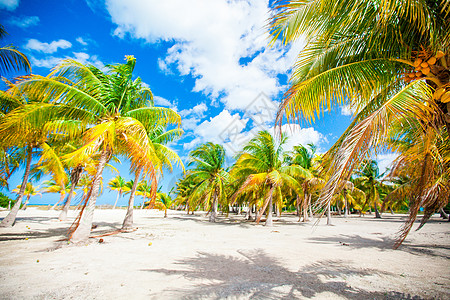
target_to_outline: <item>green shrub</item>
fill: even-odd
[[[11,206],[13,206],[15,202],[15,201],[11,199],[7,196],[0,192],[0,207],[8,208],[9,201],[11,201]]]

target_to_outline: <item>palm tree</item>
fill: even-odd
[[[143,196],[143,200],[141,205],[141,209],[143,209],[146,201],[145,201],[147,197],[151,195],[152,191],[152,185],[149,185],[147,180],[143,180],[138,184],[136,194],[139,195]]]
[[[152,162],[156,170],[151,176],[151,185],[146,189],[150,191],[148,195],[153,201],[156,197],[157,177],[156,171],[159,175],[163,176],[163,168],[168,168],[171,173],[173,168],[172,163],[173,162],[182,167],[184,172],[184,166],[178,155],[172,150],[164,145],[177,139],[183,134],[183,130],[179,128],[171,129],[173,130],[166,131],[166,126],[158,122],[157,122],[154,127],[147,131],[149,142],[154,155]],[[133,225],[133,209],[135,192],[138,186],[136,186],[131,189],[127,212],[122,227],[123,230],[131,230]],[[135,178],[134,182],[138,184],[140,173],[140,168],[139,166],[135,173]],[[148,194],[144,194],[144,201],[146,196]],[[143,207],[144,203],[143,201],[141,208]]]
[[[367,160],[359,170],[354,174],[358,177],[355,178],[356,185],[365,192],[366,196],[366,203],[364,204],[362,209],[364,210],[367,203],[369,203],[369,205],[373,205],[375,212],[375,218],[381,218],[378,208],[378,201],[380,200],[379,193],[382,184],[381,181],[381,174],[379,174],[379,170],[377,162],[374,160]]]
[[[27,205],[31,196],[40,195],[41,195],[39,188],[39,186],[35,186],[30,182],[28,182],[25,189],[24,194],[25,197],[26,195],[26,200],[23,205],[21,209],[26,210]],[[12,190],[14,192],[19,194],[21,186],[19,185],[18,185],[17,188]]]
[[[446,0],[420,2],[388,0],[381,2],[374,0],[363,0],[356,3],[343,0],[333,1],[320,0],[303,2],[293,1],[277,4],[270,25],[274,43],[280,38],[286,45],[302,36],[306,41],[306,45],[299,55],[292,75],[290,88],[286,93],[277,117],[279,125],[285,117],[288,121],[304,119],[311,121],[323,111],[339,105],[347,105],[356,111],[353,122],[326,155],[330,160],[329,171],[330,177],[318,201],[324,206],[330,202],[333,196],[350,177],[354,168],[367,158],[371,149],[376,151],[389,144],[393,129],[401,138],[409,130],[408,126],[403,128],[393,125],[400,123],[405,124],[410,120],[416,120],[420,124],[414,132],[421,144],[422,152],[413,153],[418,158],[416,168],[421,171],[414,195],[414,203],[426,204],[431,209],[441,205],[444,200],[448,202],[450,194],[449,161],[441,160],[443,148],[436,156],[436,143],[450,132],[449,108],[447,104],[450,99],[449,83],[450,59],[448,51],[450,44],[448,33],[450,29],[450,6]],[[420,206],[414,206],[399,242],[401,243],[413,224]]]
[[[29,62],[26,56],[22,53],[12,46],[6,46],[4,47],[0,47],[0,76],[4,77],[6,73],[12,70],[17,71],[23,70],[27,72],[31,72],[31,67]],[[6,37],[7,33],[4,27],[0,24],[0,39]]]
[[[59,184],[52,180],[48,180],[43,182],[44,187],[41,190],[42,192],[47,193],[53,193],[60,194],[60,197],[58,201],[53,205],[51,209],[55,209],[57,205],[63,201],[65,196],[69,191],[70,193],[70,185],[67,185],[63,187]]]
[[[303,216],[303,222],[308,221],[308,210],[309,212],[309,217],[313,218],[311,201],[313,192],[323,187],[324,181],[320,176],[320,158],[315,154],[317,147],[312,144],[308,144],[308,148],[301,145],[294,146],[292,152],[286,156],[287,163],[291,165],[299,165],[304,169],[309,171],[310,175],[309,178],[298,178],[302,184],[303,194],[303,199],[300,199],[299,195],[297,195],[296,203],[298,216],[300,222],[300,214],[299,210],[300,202],[303,202],[302,208]]]
[[[117,197],[114,204],[113,209],[115,209],[118,201],[124,191],[124,190],[126,183],[125,179],[119,175],[117,175],[117,176],[111,179],[108,184],[110,190],[114,190],[118,192]]]
[[[188,179],[193,181],[195,185],[190,195],[193,201],[197,200],[210,207],[209,222],[216,222],[217,212],[219,202],[225,203],[227,195],[225,189],[225,187],[229,181],[229,174],[224,170],[225,156],[225,149],[220,145],[209,142],[198,147],[190,152],[189,160],[190,158],[189,166],[194,165],[194,168],[189,172]]]
[[[49,76],[45,77],[34,75],[18,84],[17,89],[31,98],[44,99],[60,106],[62,110],[58,113],[61,118],[79,119],[90,127],[83,135],[83,146],[75,151],[62,157],[68,165],[76,165],[96,153],[100,153],[96,171],[91,188],[88,193],[89,201],[74,229],[70,238],[73,243],[88,240],[91,229],[93,214],[104,167],[114,154],[126,156],[131,162],[131,169],[138,178],[141,171],[146,175],[154,176],[155,170],[159,167],[154,165],[156,158],[151,144],[147,136],[147,129],[152,127],[156,124],[180,123],[180,116],[171,109],[153,106],[152,94],[150,90],[144,87],[140,78],[132,79],[136,59],[132,56],[126,56],[126,64],[108,65],[106,74],[92,65],[86,66],[72,60],[67,60],[57,66]]]
[[[299,181],[294,178],[307,178],[311,177],[310,173],[299,165],[286,165],[283,161],[283,146],[286,142],[287,138],[282,135],[280,143],[276,143],[271,134],[266,131],[261,131],[244,147],[243,152],[238,158],[232,172],[234,178],[245,178],[244,182],[239,189],[233,196],[233,199],[243,192],[256,191],[264,191],[264,201],[256,221],[258,224],[267,207],[269,207],[265,224],[267,226],[272,226],[273,198],[282,203],[283,195],[282,197],[281,187],[286,186],[299,194],[303,192]]]
[[[159,192],[161,193],[157,193],[156,201],[155,204],[155,208],[159,209],[160,210],[164,210],[164,218],[167,218],[167,210],[172,206],[173,202],[172,198],[168,194]]]

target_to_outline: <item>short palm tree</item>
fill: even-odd
[[[363,206],[363,211],[367,203],[374,207],[375,213],[375,218],[381,218],[378,208],[380,199],[379,192],[382,184],[381,179],[382,174],[379,174],[379,170],[377,162],[374,160],[366,160],[361,168],[355,172],[356,177],[354,181],[359,188],[365,192],[366,196],[366,202]]]
[[[113,209],[115,209],[118,201],[124,191],[124,190],[126,183],[125,179],[119,175],[117,175],[117,176],[111,179],[108,183],[109,189],[112,190],[117,191],[117,197],[114,204]]]
[[[414,194],[413,202],[427,205],[431,210],[440,207],[443,201],[448,201],[450,194],[449,160],[442,160],[444,148],[436,152],[437,144],[450,130],[449,104],[450,98],[450,57],[449,53],[450,7],[447,0],[428,1],[364,0],[355,3],[344,0],[331,1],[320,0],[316,1],[291,1],[276,4],[270,26],[273,42],[280,40],[286,44],[303,37],[307,44],[299,55],[292,74],[290,88],[286,93],[278,114],[277,122],[305,119],[312,121],[323,111],[341,105],[349,105],[355,112],[354,121],[326,155],[330,162],[328,168],[330,177],[320,197],[321,204],[325,206],[350,177],[353,171],[363,160],[368,158],[371,149],[376,151],[389,145],[393,130],[401,137],[407,133],[408,127],[394,126],[399,123],[405,124],[410,120],[416,120],[419,125],[413,133],[421,145],[413,155],[417,158],[415,167],[422,172],[418,175],[420,179]],[[414,206],[399,242],[401,243],[413,224],[420,206]]]
[[[190,152],[189,161],[190,159],[189,166],[194,166],[193,170],[189,170],[188,177],[195,185],[190,194],[192,201],[197,201],[210,208],[209,221],[212,222],[216,222],[217,212],[219,202],[225,203],[227,198],[225,188],[229,180],[229,175],[224,168],[225,160],[225,149],[220,145],[209,142],[198,147]]]
[[[55,209],[57,205],[63,201],[66,194],[70,192],[70,185],[67,185],[63,187],[59,184],[52,180],[48,180],[43,182],[44,187],[40,190],[43,192],[46,193],[53,193],[60,194],[60,197],[58,201],[53,205],[51,209]]]
[[[149,185],[147,180],[142,180],[138,185],[137,187],[136,194],[142,196],[143,198],[141,206],[141,209],[143,209],[146,201],[146,198],[150,197],[152,192],[152,185]],[[149,205],[151,204],[150,202]]]
[[[168,217],[167,216],[167,210],[172,206],[173,202],[172,198],[168,194],[159,192],[161,193],[157,193],[156,201],[155,204],[155,208],[159,209],[160,210],[164,210],[164,218]]]
[[[265,131],[261,131],[244,147],[243,152],[239,157],[231,172],[234,178],[246,178],[238,191],[233,195],[233,199],[243,192],[258,191],[264,191],[264,201],[256,221],[258,224],[267,207],[269,208],[267,213],[266,226],[272,226],[273,199],[275,198],[281,203],[283,198],[281,188],[285,186],[291,189],[297,194],[301,194],[302,190],[300,182],[294,178],[310,178],[311,174],[299,165],[288,165],[284,163],[283,158],[284,154],[283,147],[287,139],[283,134],[279,143],[277,143],[269,132]]]
[[[35,186],[30,182],[28,182],[25,189],[24,194],[25,197],[26,195],[26,199],[22,207],[23,210],[25,210],[29,201],[29,200],[31,197],[32,196],[39,195],[43,195],[40,193],[39,186]],[[12,190],[14,192],[19,194],[21,186],[19,185],[18,185],[17,188]]]

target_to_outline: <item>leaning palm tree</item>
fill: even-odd
[[[291,189],[297,194],[302,194],[301,184],[294,178],[311,178],[310,172],[298,165],[288,165],[283,162],[283,146],[288,139],[282,135],[279,143],[277,143],[269,132],[265,131],[261,131],[244,147],[243,152],[239,157],[231,172],[235,178],[245,178],[245,180],[237,192],[233,195],[233,199],[243,192],[248,192],[258,190],[264,190],[264,202],[256,220],[257,224],[268,206],[267,218],[265,224],[267,226],[272,226],[273,199],[275,198],[281,203],[283,198],[282,194],[281,187],[285,186]]]
[[[189,173],[188,178],[194,182],[195,186],[190,195],[193,201],[197,201],[210,208],[209,221],[212,222],[216,222],[218,206],[220,202],[225,203],[227,195],[225,189],[225,187],[229,180],[229,175],[224,168],[225,158],[225,149],[220,145],[209,142],[198,147],[190,152],[190,158],[189,166],[195,166]]]
[[[23,70],[27,72],[31,72],[31,67],[28,58],[22,53],[12,46],[5,46],[0,48],[0,76],[4,77],[6,72],[14,71],[18,71]],[[4,27],[0,24],[0,38],[6,37],[7,33]]]
[[[177,128],[167,131],[164,122],[156,122],[155,127],[147,129],[148,138],[150,145],[150,147],[153,151],[152,163],[156,170],[150,177],[151,181],[150,187],[146,187],[150,191],[148,195],[153,201],[156,197],[157,175],[163,176],[163,168],[167,168],[171,173],[173,169],[172,163],[176,163],[177,165],[181,166],[184,172],[184,166],[180,158],[172,149],[171,149],[164,145],[179,138],[183,134],[183,130],[181,128]],[[140,168],[139,166],[135,172],[135,180],[136,186],[134,186],[130,192],[130,195],[128,207],[126,215],[124,219],[122,229],[125,230],[131,230],[133,225],[133,214],[134,198],[139,182],[138,182],[140,174]],[[144,194],[144,200],[147,195],[148,194]],[[144,203],[143,201],[141,208],[143,207]]]
[[[323,111],[337,106],[348,105],[355,111],[354,120],[342,136],[326,154],[330,177],[318,201],[324,206],[330,202],[333,196],[351,176],[353,169],[369,156],[369,152],[390,146],[389,141],[394,123],[418,120],[419,126],[415,136],[421,137],[422,152],[415,152],[416,156],[424,157],[415,168],[421,171],[420,179],[413,196],[415,203],[428,204],[432,209],[449,200],[450,192],[448,162],[436,158],[436,142],[443,137],[445,131],[450,132],[449,104],[450,98],[450,57],[448,51],[450,44],[448,33],[450,29],[450,6],[447,0],[428,1],[364,0],[353,2],[346,0],[320,0],[316,1],[293,1],[279,3],[275,6],[270,28],[274,43],[280,39],[285,45],[301,37],[305,39],[306,45],[299,55],[292,74],[290,87],[283,100],[277,118],[279,125],[284,119],[288,121],[305,119],[312,122]],[[420,206],[415,206],[407,226],[403,228],[403,234],[409,232]],[[406,133],[405,129],[398,129],[399,137]],[[405,235],[401,235],[399,242],[403,241]]]
[[[109,189],[112,190],[117,191],[117,197],[114,204],[113,209],[115,209],[118,201],[124,191],[124,190],[126,183],[125,179],[119,175],[117,175],[117,176],[111,179],[108,183]]]
[[[143,209],[146,201],[146,198],[150,196],[152,192],[152,185],[148,184],[148,182],[147,180],[143,180],[138,184],[136,194],[142,196],[143,198],[141,206],[141,209]]]
[[[63,187],[59,184],[52,180],[48,180],[43,182],[44,187],[41,190],[42,192],[47,193],[52,193],[59,194],[60,196],[59,200],[55,202],[55,203],[51,208],[51,209],[55,209],[57,205],[63,201],[65,196],[69,191],[70,193],[70,185],[67,185]]]
[[[32,196],[39,195],[43,195],[40,193],[39,186],[35,186],[30,182],[28,182],[25,189],[24,194],[25,197],[26,195],[26,199],[22,207],[23,210],[26,210],[28,202],[31,197]],[[12,190],[12,192],[17,193],[21,192],[20,191],[21,186],[19,185],[18,184],[17,188]]]
[[[91,65],[87,66],[73,60],[66,60],[55,68],[49,76],[43,77],[35,75],[20,82],[17,86],[17,90],[26,94],[31,98],[43,99],[61,106],[60,117],[76,119],[89,126],[88,130],[84,132],[82,140],[83,146],[69,154],[62,156],[66,163],[74,166],[96,153],[100,153],[91,188],[88,193],[88,201],[76,223],[70,237],[72,242],[79,242],[87,240],[90,234],[94,210],[104,167],[114,154],[123,155],[131,160],[131,170],[137,174],[142,171],[145,176],[153,176],[157,167],[153,163],[155,159],[155,154],[147,135],[147,129],[158,123],[180,123],[180,116],[171,109],[153,106],[152,94],[150,90],[144,87],[140,78],[132,79],[136,60],[133,56],[126,56],[126,64],[108,65],[106,73]]]

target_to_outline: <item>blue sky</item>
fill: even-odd
[[[182,116],[185,133],[182,139],[171,145],[186,162],[189,151],[201,143],[210,141],[224,145],[231,164],[233,154],[260,129],[272,130],[277,106],[287,88],[290,69],[303,45],[302,40],[287,48],[277,44],[269,48],[265,26],[269,17],[269,1],[259,0],[240,1],[236,0],[107,0],[103,1],[97,0],[52,0],[40,1],[0,0],[0,20],[10,35],[0,41],[1,45],[13,44],[30,58],[34,74],[47,75],[52,67],[65,58],[72,58],[101,67],[106,64],[123,63],[125,55],[134,55],[137,60],[135,72],[153,91],[156,105],[174,108]],[[351,108],[345,107],[327,113],[313,124],[306,123],[282,127],[290,137],[286,150],[298,143],[306,144],[312,142],[318,146],[320,152],[326,151],[349,124],[351,119]],[[169,190],[182,171],[176,169],[171,175],[167,171],[161,181],[164,190]],[[105,189],[97,203],[112,203],[115,199],[115,193]],[[51,203],[57,200],[57,195],[31,198],[31,203]],[[134,177],[129,171],[129,165],[125,162],[118,167],[121,176],[130,179]],[[23,173],[21,169],[9,183],[14,188],[20,181]],[[380,158],[383,166],[393,159],[391,154]],[[116,174],[106,171],[104,175],[105,187],[107,181]],[[123,197],[119,204],[124,205],[127,200]]]

